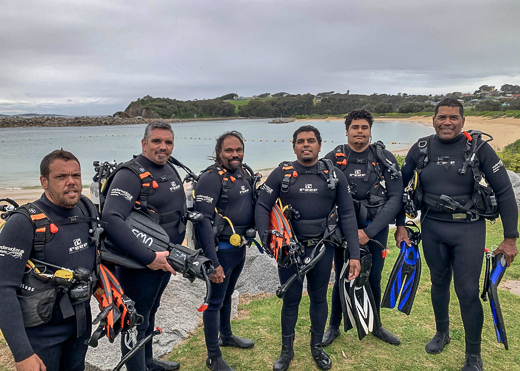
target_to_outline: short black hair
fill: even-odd
[[[322,140],[321,135],[318,129],[315,127],[311,125],[306,125],[299,127],[293,134],[293,146],[294,148],[297,138],[298,134],[302,132],[310,132],[310,131],[314,132],[319,145],[320,144],[321,145]]]
[[[437,115],[439,108],[444,106],[451,107],[459,107],[459,109],[461,117],[464,117],[464,108],[461,102],[454,98],[448,97],[449,98],[445,98],[438,103],[435,108],[434,117]]]
[[[146,126],[144,136],[143,138],[145,142],[148,142],[148,139],[154,129],[159,129],[168,130],[172,135],[174,138],[174,133],[170,123],[167,123],[159,121],[155,121],[150,123]]]
[[[352,111],[346,116],[345,117],[345,128],[348,132],[349,127],[353,120],[359,120],[363,119],[367,121],[371,129],[374,121],[371,112],[363,108],[361,109],[357,109]]]
[[[42,160],[40,164],[40,173],[44,178],[48,179],[50,172],[50,165],[56,160],[60,159],[66,162],[72,160],[77,162],[81,169],[80,163],[77,157],[70,152],[66,151],[61,148],[61,149],[53,151],[45,156]]]
[[[228,131],[220,135],[216,140],[215,151],[215,155],[212,159],[220,165],[220,158],[219,154],[221,153],[222,149],[223,141],[227,138],[231,136],[234,136],[241,142],[243,150],[245,148],[244,141],[243,137],[241,133],[235,130],[231,130],[233,131]]]

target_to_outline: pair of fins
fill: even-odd
[[[406,228],[411,245],[409,248],[403,240],[400,246],[400,251],[389,278],[382,300],[381,307],[386,308],[393,308],[397,305],[398,310],[409,315],[412,308],[419,283],[421,274],[421,259],[419,251],[419,244],[421,240],[420,230],[416,224],[412,222],[408,222]],[[418,229],[415,232],[411,227]]]
[[[378,330],[381,326],[380,316],[369,284],[369,279],[372,263],[372,257],[366,245],[360,245],[360,251],[361,255],[360,260],[361,270],[359,276],[353,280],[348,279],[350,265],[349,264],[348,250],[346,248],[344,262],[340,275],[339,286],[339,291],[344,320],[344,330],[345,332],[351,329],[355,326],[357,330],[359,340],[361,340],[369,333]]]
[[[480,297],[485,301],[489,300],[496,334],[498,342],[504,344],[505,349],[508,350],[508,343],[504,320],[502,314],[498,297],[498,293],[497,289],[499,284],[503,277],[506,270],[506,259],[503,253],[500,253],[494,256],[487,248],[485,252],[486,258],[486,268],[484,280],[483,291]]]

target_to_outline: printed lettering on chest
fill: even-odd
[[[448,156],[444,156],[440,157],[437,157],[437,161],[436,162],[438,166],[442,166],[448,169],[452,166],[455,166],[455,162],[454,160],[450,160],[450,157]]]
[[[318,188],[314,188],[312,184],[310,183],[306,183],[303,188],[299,188],[299,193],[306,194],[314,194],[318,193]]]
[[[246,186],[242,185],[240,189],[239,194],[242,195],[249,193],[250,191]]]
[[[0,246],[0,257],[7,256],[9,256],[16,259],[21,259],[24,252],[25,251],[14,247],[2,246]]]
[[[69,247],[69,254],[78,253],[76,252],[82,251],[88,248],[88,242],[82,242],[81,238],[78,238],[73,240],[73,246]]]
[[[362,170],[360,169],[355,169],[354,172],[349,174],[348,177],[351,178],[364,178],[366,174],[367,173],[362,172]]]
[[[176,183],[176,181],[172,181],[171,183],[170,181],[170,191],[172,192],[179,191],[177,190],[181,189],[181,185]]]

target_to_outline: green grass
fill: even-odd
[[[440,355],[429,355],[424,350],[425,345],[435,333],[435,323],[430,297],[429,271],[423,258],[423,268],[420,284],[411,314],[407,316],[394,309],[382,309],[381,316],[385,327],[400,337],[402,344],[396,347],[383,342],[370,335],[359,342],[355,329],[343,334],[330,346],[326,348],[332,359],[334,370],[460,370],[464,362],[464,334],[458,301],[452,287],[450,310],[451,331],[452,341]],[[248,350],[242,350],[231,348],[222,348],[224,358],[236,370],[272,370],[272,365],[279,355],[281,347],[280,315],[282,300],[274,296],[238,305],[242,319],[232,320],[233,331],[238,335],[253,339],[256,343],[255,348]],[[482,344],[484,366],[486,371],[501,370],[511,371],[520,369],[520,321],[520,297],[505,290],[500,290],[500,301],[507,329],[510,350],[506,352],[503,345],[497,343],[488,302],[483,303],[484,315],[484,324]],[[318,370],[310,354],[309,345],[310,338],[309,299],[305,294],[300,305],[298,322],[296,326],[295,355],[289,370]],[[206,354],[203,329],[198,327],[191,338],[184,341],[170,354],[168,358],[180,362],[183,368],[191,371],[206,370],[205,362]],[[385,285],[398,253],[391,233],[387,244],[391,247],[383,273],[383,281]],[[500,222],[488,225],[487,246],[498,245],[502,240],[502,228]],[[506,273],[505,279],[520,279],[520,266],[517,261]],[[329,304],[331,292],[329,288]]]
[[[224,101],[233,104],[235,107],[235,113],[238,113],[238,107],[241,106],[247,105],[250,101],[250,99],[246,99],[248,100],[228,100]],[[260,99],[256,99],[258,100],[263,101],[274,99],[275,98],[264,98]]]

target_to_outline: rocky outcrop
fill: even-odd
[[[520,210],[520,174],[518,174],[510,170],[507,170],[508,175],[512,185],[515,195],[516,202]]]
[[[157,112],[151,109],[147,108],[140,103],[138,102],[132,102],[129,106],[125,111],[126,114],[130,117],[137,117],[139,116],[143,118],[155,119],[159,119],[160,117]]]

